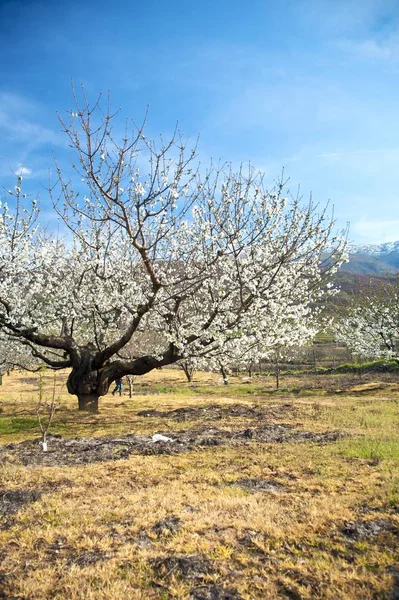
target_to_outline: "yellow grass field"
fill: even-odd
[[[234,378],[224,387],[217,375],[197,373],[192,384],[185,382],[183,373],[177,370],[159,370],[135,381],[132,399],[124,388],[124,396],[101,398],[99,415],[78,413],[75,399],[66,393],[64,373],[45,372],[41,378],[45,399],[51,399],[54,385],[57,408],[50,432],[48,453],[42,451],[35,412],[39,394],[38,374],[17,372],[3,378],[0,394],[0,598],[12,600],[70,599],[77,600],[151,599],[210,600],[291,599],[362,600],[399,598],[399,384],[393,376],[352,377],[345,375],[283,377],[277,392],[272,377]],[[151,436],[157,432],[172,438],[174,442],[153,442]]]

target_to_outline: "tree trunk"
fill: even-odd
[[[99,396],[94,394],[90,395],[78,395],[79,411],[86,411],[92,413],[98,413],[98,404]]]
[[[275,374],[276,382],[276,390],[280,389],[279,388],[280,378],[280,367],[278,366],[276,366]]]
[[[186,376],[188,382],[191,383],[192,381],[195,370],[193,366],[191,366],[188,362],[184,361],[185,362],[180,363],[180,365]]]
[[[107,394],[111,383],[128,375],[136,376],[145,374],[154,369],[177,362],[183,357],[176,354],[172,345],[170,350],[165,353],[162,360],[149,355],[143,356],[138,359],[123,361],[102,361],[93,345],[89,345],[75,349],[71,355],[72,369],[67,380],[67,388],[69,393],[78,397],[79,410],[94,413],[98,412],[98,404],[99,398]]]
[[[130,375],[127,375],[126,378],[128,382],[129,390],[129,398],[132,398],[133,394],[133,387],[134,377]]]
[[[188,368],[183,367],[183,370],[186,376],[187,380],[187,381],[191,383],[193,378],[193,371]]]
[[[98,403],[99,397],[107,394],[109,388],[110,382],[106,369],[102,368],[94,368],[94,358],[91,347],[86,349],[82,349],[68,377],[67,384],[68,393],[78,396],[78,406],[80,411],[87,411],[91,413],[98,413]]]
[[[224,385],[228,385],[228,375],[227,370],[223,367],[225,366],[220,365],[220,371],[222,375]]]

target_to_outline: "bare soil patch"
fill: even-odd
[[[242,596],[233,588],[224,588],[218,585],[205,585],[203,586],[198,586],[192,593],[189,600],[242,600]]]
[[[243,478],[245,479],[240,479],[235,482],[231,485],[239,487],[247,491],[254,492],[265,492],[274,494],[284,492],[287,488],[283,485],[277,481],[273,479],[264,480],[260,479],[255,479]]]
[[[338,431],[318,433],[298,430],[287,424],[267,424],[235,431],[210,427],[205,425],[183,431],[163,433],[166,437],[170,437],[172,441],[162,441],[154,442],[151,436],[143,436],[129,435],[118,438],[105,437],[93,438],[87,437],[68,439],[49,436],[48,441],[49,450],[45,453],[41,449],[38,440],[27,440],[23,442],[10,444],[0,447],[0,460],[7,462],[16,459],[25,465],[34,466],[59,466],[76,465],[115,460],[126,459],[132,454],[139,455],[174,455],[211,446],[233,446],[242,445],[250,442],[269,443],[281,443],[285,442],[296,443],[310,442],[319,444],[323,444],[336,441],[344,435]]]
[[[188,407],[180,408],[168,411],[148,410],[144,410],[137,413],[137,416],[163,418],[179,422],[198,420],[205,421],[210,420],[214,421],[229,418],[273,419],[280,418],[288,413],[292,414],[297,412],[296,408],[290,404],[286,404],[264,408],[255,407],[243,404],[236,404],[222,405],[217,404],[201,407]]]
[[[96,564],[108,560],[111,556],[111,554],[102,551],[96,547],[90,550],[79,549],[68,543],[67,537],[64,535],[58,535],[53,539],[51,543],[46,542],[43,538],[38,538],[35,543],[35,549],[40,549],[45,551],[48,562],[53,563],[57,561],[65,561],[65,568],[78,567],[83,568],[87,566]]]
[[[157,522],[152,528],[155,534],[159,537],[173,535],[181,530],[181,520],[175,516],[171,516]]]
[[[91,551],[84,551],[73,555],[68,557],[67,563],[67,567],[76,567],[76,566],[81,568],[101,562],[110,559],[110,554],[103,552],[98,549],[95,549]]]
[[[366,539],[385,533],[399,533],[399,531],[395,524],[388,519],[375,519],[373,520],[366,520],[350,521],[346,522],[340,530],[341,534],[347,538],[348,540],[355,541]]]
[[[4,490],[0,490],[0,528],[6,528],[11,527],[14,523],[14,515],[27,504],[37,501],[40,497],[41,493],[37,491],[23,490]]]
[[[226,587],[222,584],[210,583],[208,581],[210,577],[220,574],[214,561],[208,559],[201,555],[183,555],[181,556],[170,556],[151,559],[150,563],[154,571],[157,578],[160,579],[160,586],[162,587],[162,581],[167,581],[171,576],[176,576],[186,581],[190,582],[193,586],[190,591],[190,600],[242,600],[242,596],[232,587]]]
[[[170,577],[173,575],[177,575],[187,580],[202,581],[209,575],[217,573],[216,569],[213,562],[205,557],[200,555],[185,555],[181,556],[175,556],[159,557],[151,559],[150,563],[157,576],[163,579]]]

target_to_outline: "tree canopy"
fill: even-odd
[[[228,164],[202,166],[195,152],[176,130],[169,142],[147,140],[143,126],[126,126],[119,137],[116,133],[120,117],[103,108],[101,99],[92,104],[84,97],[61,123],[74,153],[73,167],[76,177],[66,178],[61,167],[56,163],[57,176],[49,191],[55,209],[66,228],[59,234],[46,230],[36,203],[24,195],[22,176],[2,204],[0,223],[0,336],[8,343],[16,344],[53,369],[69,368],[68,391],[78,396],[81,409],[98,410],[98,397],[107,393],[110,383],[126,374],[138,375],[188,357],[201,356],[238,343],[249,348],[283,343],[292,329],[297,339],[314,318],[316,307],[326,293],[320,283],[342,262],[345,239],[333,233],[334,222],[328,213],[285,193],[284,180],[267,189],[264,175],[250,167],[235,169]]]
[[[368,284],[363,284],[354,296],[348,306],[339,317],[336,322],[336,338],[343,342],[355,353],[359,356],[369,358],[392,358],[399,360],[398,350],[399,338],[399,281],[391,279],[373,281]]]

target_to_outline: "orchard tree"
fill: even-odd
[[[178,362],[179,367],[183,370],[184,373],[188,382],[191,383],[193,379],[194,373],[201,368],[200,362],[194,357],[188,357],[183,359]]]
[[[49,188],[55,211],[61,216],[68,232],[64,237],[47,233],[35,203],[23,194],[21,176],[3,204],[0,223],[0,325],[2,334],[29,349],[34,357],[53,369],[70,369],[67,390],[78,397],[79,409],[97,411],[99,397],[106,394],[111,383],[119,377],[140,375],[189,357],[203,355],[244,337],[266,339],[271,323],[280,315],[289,314],[294,328],[297,314],[308,311],[323,297],[322,283],[341,263],[345,241],[333,232],[333,221],[326,212],[285,192],[284,180],[267,190],[263,175],[250,167],[234,170],[229,164],[202,166],[195,152],[176,130],[168,142],[147,140],[143,127],[126,126],[119,139],[116,132],[118,117],[102,107],[100,100],[91,105],[85,96],[62,124],[74,153],[73,168],[77,177],[67,178],[56,164],[56,179]],[[147,343],[140,348],[141,336],[147,335]],[[129,344],[135,352],[124,353]]]
[[[263,325],[259,332],[255,326],[249,332],[224,339],[223,343],[213,345],[211,349],[206,348],[203,352],[196,356],[184,360],[182,368],[191,370],[191,377],[194,370],[203,369],[220,372],[224,383],[228,385],[228,374],[234,369],[247,369],[249,377],[252,377],[254,366],[263,360],[270,360],[274,365],[279,364],[282,358],[288,355],[292,348],[303,346],[313,339],[320,327],[325,324],[322,307],[296,306],[290,306],[284,305],[284,310],[275,310],[271,313],[262,315]]]
[[[398,349],[399,337],[399,281],[387,280],[365,286],[354,296],[348,309],[337,321],[335,326],[336,332],[336,339],[346,344],[351,351],[363,357],[372,358],[390,357],[399,361]]]

